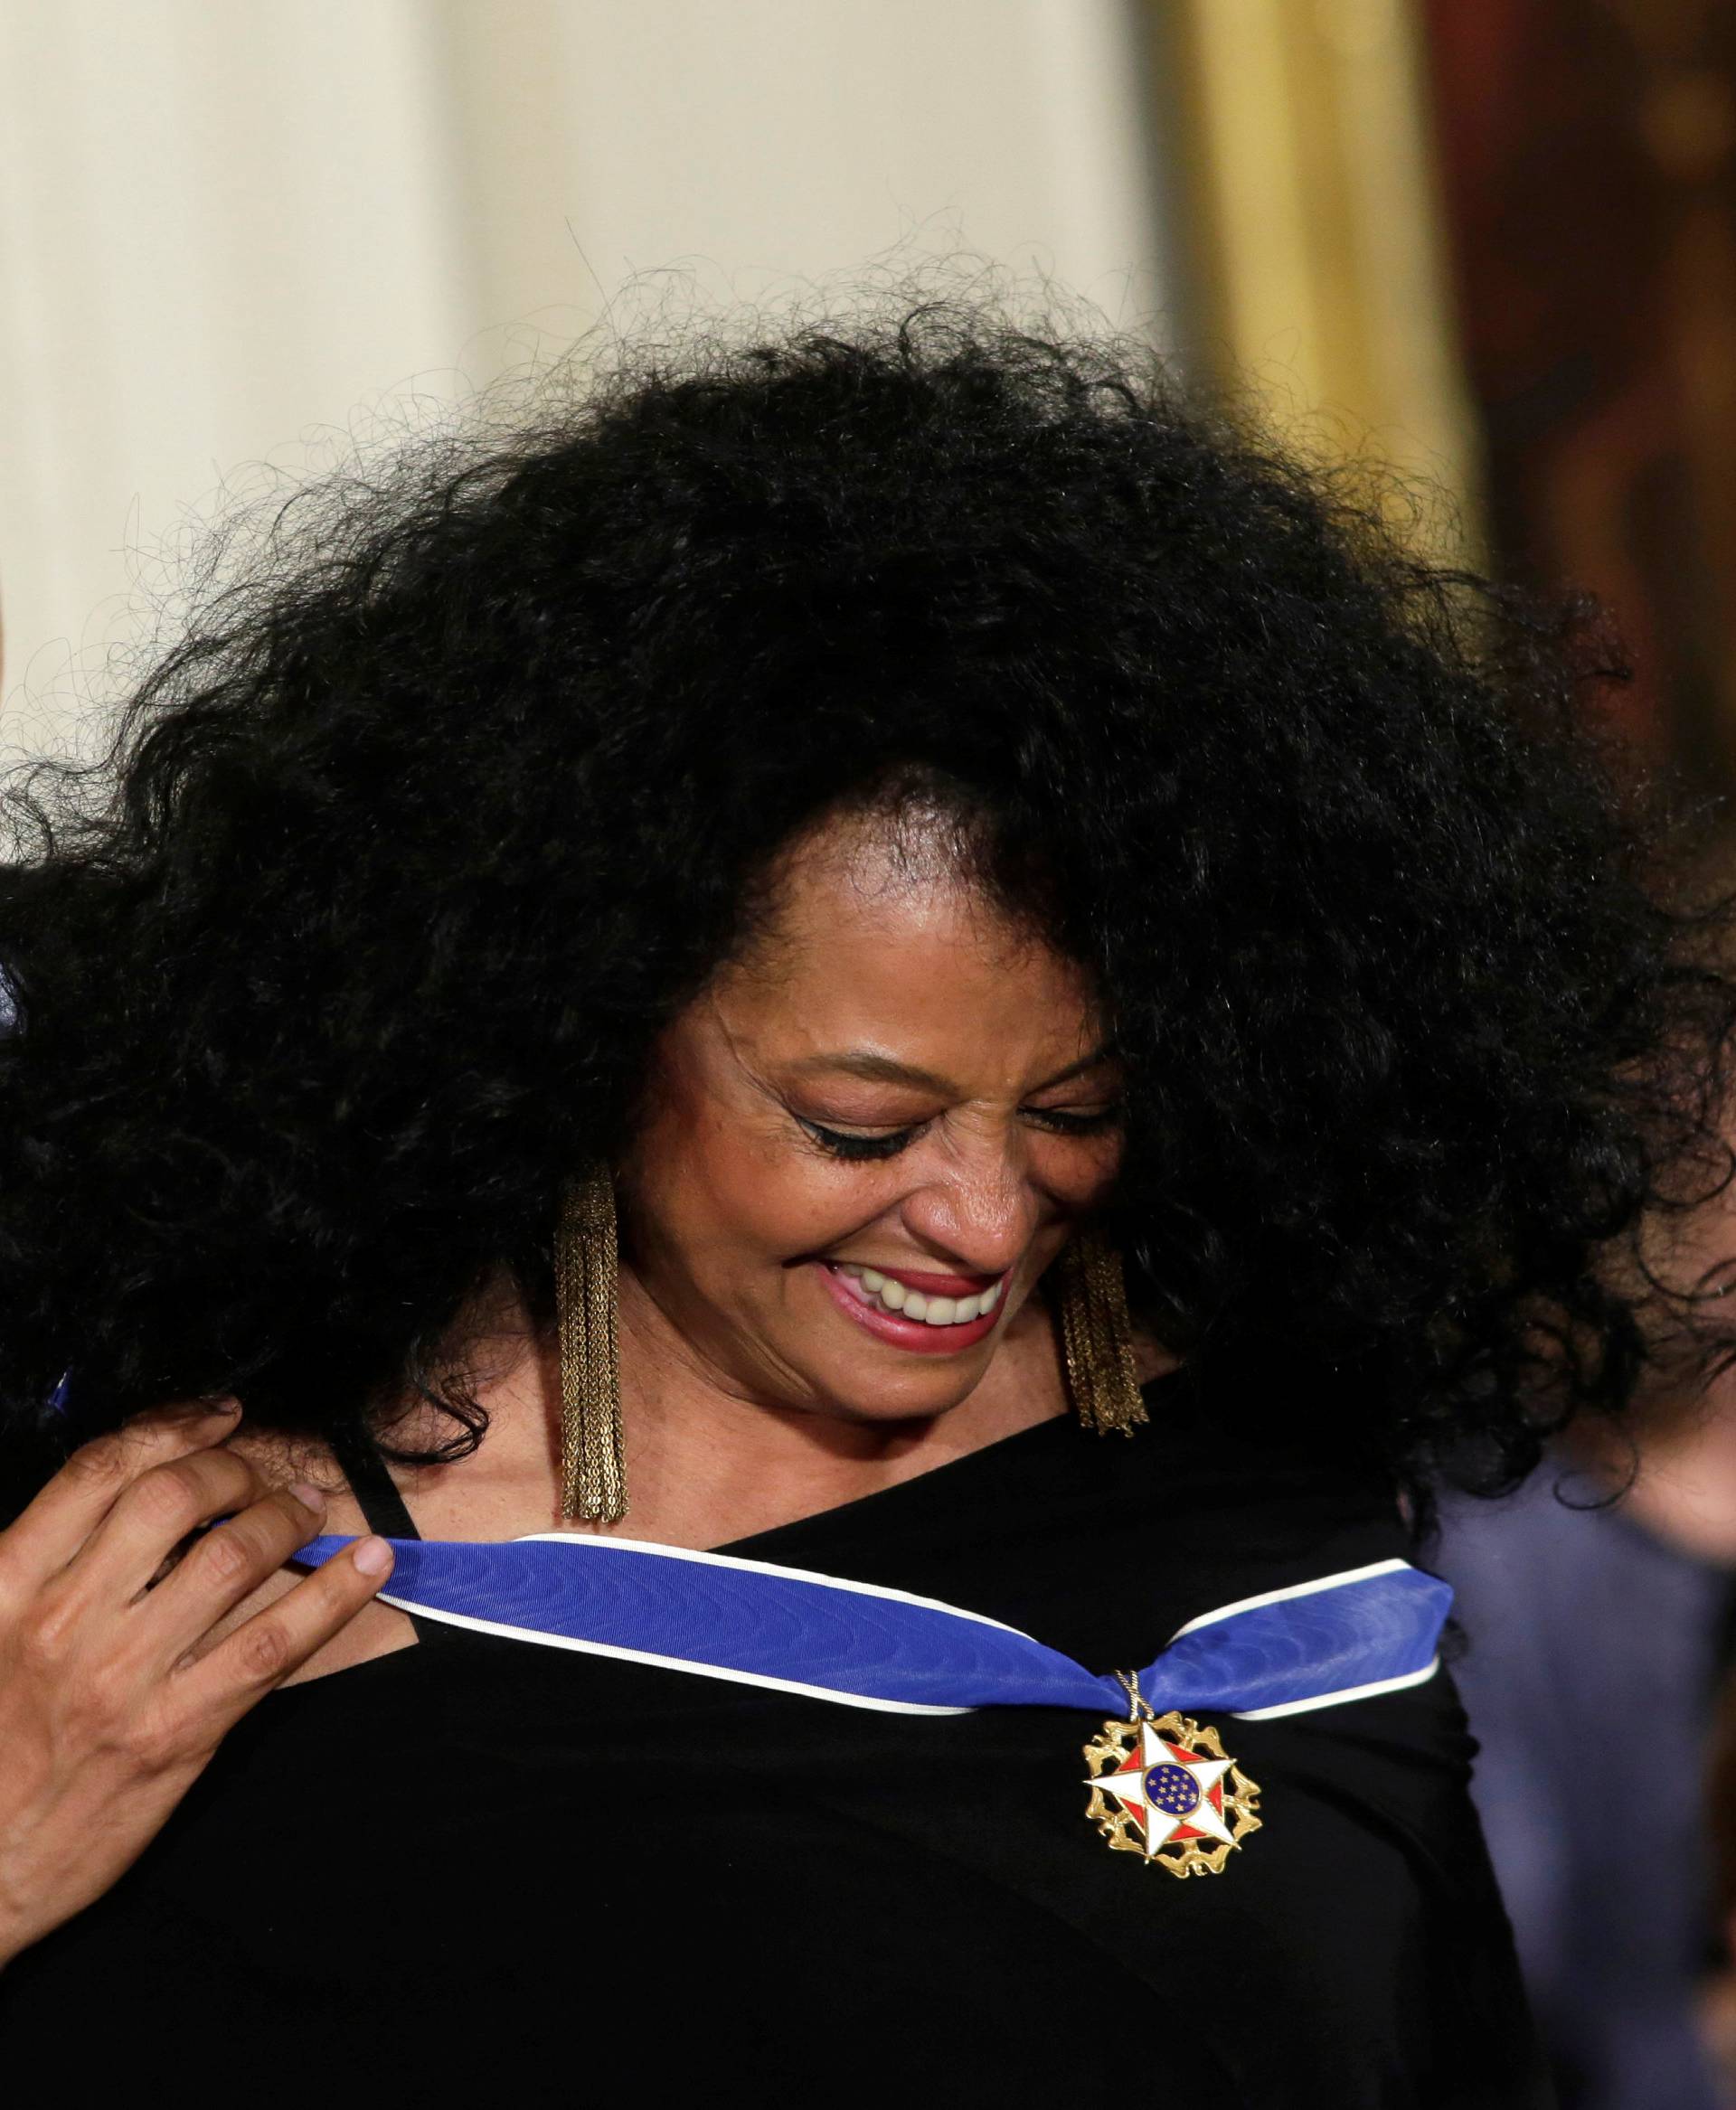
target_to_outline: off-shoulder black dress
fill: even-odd
[[[1449,1680],[1278,1720],[1222,1723],[1226,1747],[1262,1789],[1262,1822],[1220,1875],[1182,1879],[1108,1847],[1086,1819],[1080,1747],[1099,1721],[1060,1710],[998,1709],[942,1718],[880,1713],[422,1624],[420,1644],[272,1696],[237,1729],[159,1839],[110,1894],[0,1973],[0,2096],[21,2106],[102,2086],[129,2103],[580,2104],[653,2100],[1079,2105],[1527,2105],[1547,2101],[1503,1914],[1467,1788],[1472,1745]],[[1231,1600],[1409,1551],[1390,1488],[1320,1456],[1243,1442],[1181,1372],[1149,1389],[1153,1424],[1127,1442],[1050,1421],[891,1490],[736,1544],[729,1551],[935,1596],[1023,1627],[1099,1671],[1147,1661],[1182,1622]],[[375,1529],[411,1530],[386,1482],[371,1499]]]

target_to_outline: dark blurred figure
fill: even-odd
[[[1726,1955],[1736,1958],[1736,1668],[1727,1670],[1721,1690],[1706,1777],[1708,1825],[1712,1850],[1711,1885]],[[1725,2100],[1736,2103],[1736,1965],[1731,1965],[1714,1984],[1707,2005],[1707,2027],[1712,2051],[1722,2078]]]
[[[1496,567],[1548,592],[1589,589],[1609,610],[1635,671],[1618,730],[1651,769],[1726,797],[1736,786],[1736,10],[1725,0],[1424,0],[1420,11],[1463,363],[1480,430],[1487,524]],[[1713,1400],[1645,1428],[1637,1485],[1616,1506],[1595,1506],[1628,1478],[1633,1458],[1571,1451],[1511,1502],[1448,1513],[1440,1563],[1458,1587],[1468,1646],[1458,1674],[1483,1752],[1478,1796],[1537,2004],[1571,2110],[1704,2110],[1736,2099],[1719,2070],[1736,2024],[1723,1931],[1736,1891],[1736,1713],[1724,1732],[1730,1792],[1712,1804],[1733,1874],[1719,1892],[1701,1794],[1721,1682],[1728,1674],[1736,1531],[1736,1383],[1723,1379]]]
[[[1453,1504],[1444,1514],[1439,1565],[1455,1585],[1467,1646],[1455,1672],[1481,1748],[1473,1784],[1564,2110],[1714,2110],[1736,2101],[1725,2068],[1729,1902],[1719,1895],[1702,1792],[1720,1689],[1730,1674],[1736,1595],[1736,1407],[1722,1399],[1645,1432],[1640,1475],[1622,1500],[1608,1500],[1632,1471],[1632,1458],[1565,1452],[1507,1502]]]

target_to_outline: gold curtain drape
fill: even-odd
[[[1316,454],[1368,455],[1439,487],[1449,513],[1424,523],[1424,532],[1477,542],[1474,427],[1458,357],[1433,174],[1420,30],[1408,0],[1148,0],[1160,102],[1179,134],[1174,181],[1192,259],[1196,313],[1190,333],[1194,361],[1238,392],[1252,389],[1268,420],[1290,442]]]

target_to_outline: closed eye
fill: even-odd
[[[804,1132],[826,1153],[845,1162],[873,1162],[887,1160],[903,1152],[928,1125],[925,1121],[891,1133],[869,1134],[835,1129],[798,1115],[795,1116]],[[1057,1135],[1082,1136],[1102,1133],[1119,1124],[1123,1109],[1117,1104],[1099,1109],[1079,1111],[1036,1107],[1021,1108],[1022,1116],[1034,1126]]]
[[[1061,1135],[1087,1135],[1103,1132],[1118,1125],[1123,1117],[1123,1107],[1118,1103],[1099,1109],[1079,1111],[1034,1107],[1022,1108],[1023,1116],[1039,1126]]]
[[[796,1117],[800,1126],[819,1147],[833,1156],[847,1162],[863,1162],[890,1159],[905,1149],[927,1124],[920,1124],[888,1134],[868,1135],[832,1129],[801,1116]]]

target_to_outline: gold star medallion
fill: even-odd
[[[1248,1834],[1260,1828],[1259,1788],[1224,1752],[1216,1731],[1173,1710],[1157,1719],[1138,1693],[1137,1680],[1126,1678],[1133,1710],[1127,1721],[1107,1721],[1083,1749],[1090,1796],[1086,1813],[1114,1851],[1135,1852],[1179,1877],[1222,1872],[1230,1855]]]

